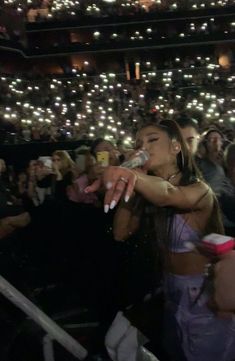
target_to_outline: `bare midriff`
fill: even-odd
[[[208,258],[198,253],[192,252],[179,253],[175,253],[171,252],[169,255],[169,261],[167,262],[166,269],[169,272],[173,274],[180,275],[194,275],[199,274],[204,272],[205,266],[208,262]]]

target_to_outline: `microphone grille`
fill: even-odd
[[[145,163],[149,158],[149,153],[145,150],[140,150],[138,153],[138,154]]]

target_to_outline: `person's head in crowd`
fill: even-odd
[[[95,159],[93,155],[91,153],[89,147],[85,146],[81,146],[75,150],[76,158],[75,156],[75,161],[78,168],[78,170],[80,174],[89,172],[90,167],[92,167],[95,163]]]
[[[0,159],[0,175],[4,174],[6,171],[7,170],[5,160],[4,159]]]
[[[197,152],[196,154],[198,158],[204,158],[206,155],[206,148],[204,143],[202,140],[198,143]]]
[[[109,153],[109,165],[115,166],[120,164],[120,158],[119,160],[120,154],[120,153],[117,149],[111,142],[106,140],[102,138],[97,138],[93,143],[91,146],[91,153],[97,160],[97,153],[105,151]]]
[[[182,117],[178,119],[177,120],[177,124],[179,125],[181,133],[192,155],[194,155],[197,153],[200,136],[197,119],[196,120],[192,118]]]
[[[201,177],[194,163],[192,156],[186,143],[184,140],[179,127],[175,121],[169,120],[164,120],[157,123],[150,123],[148,124],[137,132],[136,145],[136,149],[145,149],[150,154],[150,158],[146,164],[147,170],[155,175],[163,177],[164,179],[168,179],[173,175],[181,173],[181,184],[188,184],[195,181],[195,178]]]
[[[206,133],[203,138],[203,143],[204,143],[207,155],[208,156],[213,158],[219,156],[223,150],[224,136],[222,132],[219,129],[215,128],[210,128]]]
[[[225,153],[225,162],[227,170],[228,175],[235,187],[235,143],[232,143],[226,148]]]
[[[24,171],[20,171],[17,175],[17,182],[23,184],[25,184],[26,186],[27,180],[27,173]]]
[[[36,172],[37,160],[30,160],[28,166],[27,171],[27,175],[28,173],[29,178],[33,179],[35,176]]]
[[[117,143],[117,148],[120,153],[119,159],[120,161],[120,163],[122,163],[127,160],[131,157],[132,157],[133,154],[135,154],[135,150],[133,148],[129,148],[125,147],[122,140],[118,140]]]
[[[29,161],[29,167],[31,168],[36,167],[37,161],[38,160],[33,160],[35,159]]]
[[[53,168],[58,170],[62,175],[64,175],[69,172],[75,172],[76,167],[75,163],[72,159],[67,151],[63,150],[58,150],[52,153],[52,162]]]
[[[41,162],[45,168],[48,168],[46,169],[51,170],[52,168],[52,160],[50,156],[43,156],[38,158],[38,162]]]
[[[51,157],[39,157],[37,161],[35,174],[37,179],[40,180],[45,177],[52,173],[52,161]]]

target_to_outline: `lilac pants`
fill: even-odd
[[[164,330],[165,334],[164,339],[165,346],[167,350],[171,355],[173,360],[186,361],[235,361],[235,317],[225,319],[219,318],[208,309],[207,305],[207,296],[203,293],[197,301],[203,281],[203,275],[191,276],[182,276],[167,274],[165,277],[165,286],[166,306]]]

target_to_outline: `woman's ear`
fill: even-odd
[[[172,149],[174,154],[178,154],[181,150],[181,146],[179,142],[176,140],[172,140]]]

